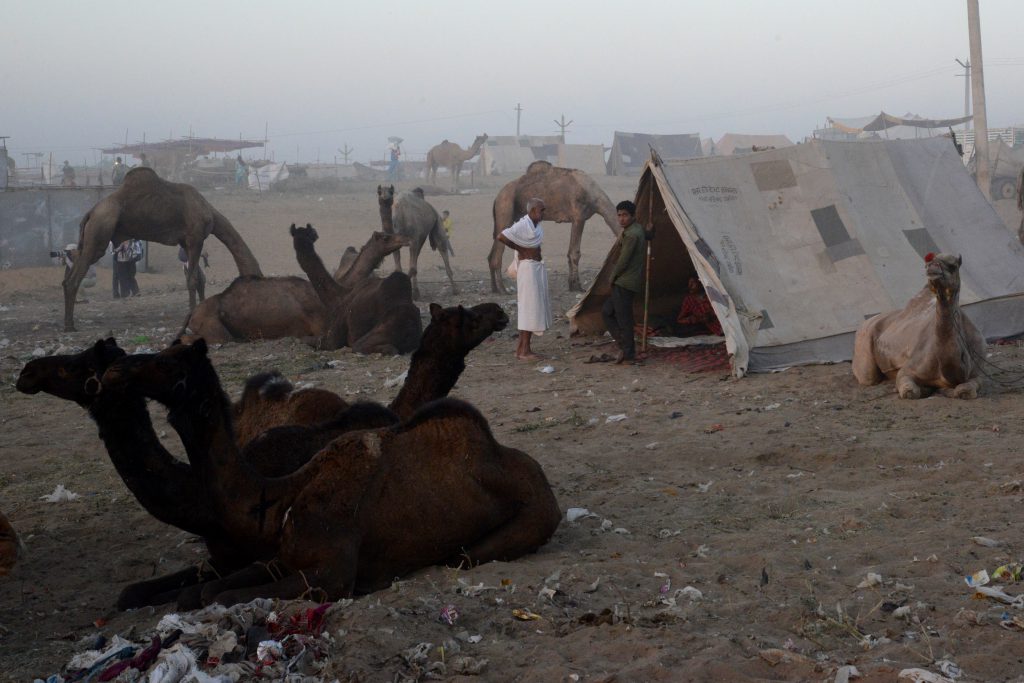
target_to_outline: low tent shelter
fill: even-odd
[[[679,134],[665,135],[621,132],[616,130],[607,163],[607,175],[639,175],[651,153],[650,148],[655,148],[664,159],[685,159],[703,156],[701,140],[699,134]]]
[[[793,144],[785,135],[777,134],[771,134],[763,135],[727,133],[714,144],[714,150],[717,155],[728,156],[735,154],[751,153],[756,146],[759,150],[787,147]]]
[[[483,175],[492,175],[505,176],[522,174],[531,163],[538,160],[545,160],[555,165],[559,165],[559,146],[564,144],[561,136],[524,136],[496,136],[488,138],[480,151],[478,165],[479,173]]]
[[[651,161],[645,168],[637,191],[638,219],[644,225],[653,220],[650,314],[672,315],[678,310],[688,277],[694,273],[704,285],[724,332],[735,376],[803,364],[850,360],[855,332],[864,320],[877,313],[900,308],[925,285],[923,257],[930,251],[963,255],[961,305],[987,339],[1024,333],[1024,249],[980,193],[948,138],[912,141],[813,142],[749,155],[680,161]],[[613,249],[590,290],[569,314],[573,334],[602,333],[601,307],[610,290],[609,273],[617,253]]]
[[[606,168],[604,150],[603,145],[565,144],[559,144],[557,149],[558,153],[556,166],[581,170],[592,176],[601,176],[606,175]]]
[[[180,139],[155,142],[143,142],[127,145],[119,145],[99,150],[104,154],[141,157],[145,153],[152,168],[163,178],[174,181],[186,181],[185,174],[186,168],[194,163],[197,158],[211,154],[226,154],[244,149],[264,146],[264,141],[252,141],[248,140],[190,137],[185,137]]]

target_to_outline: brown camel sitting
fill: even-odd
[[[498,445],[483,417],[468,404],[450,399],[434,402],[398,426],[350,432],[335,440],[298,471],[284,478],[261,478],[240,456],[231,426],[230,406],[208,357],[204,341],[175,345],[153,356],[128,356],[106,370],[102,383],[114,390],[129,387],[169,407],[169,420],[182,437],[194,468],[201,470],[208,495],[223,503],[222,527],[238,543],[273,549],[276,565],[255,564],[204,586],[203,601],[229,605],[261,597],[294,598],[317,588],[325,600],[384,588],[396,577],[433,564],[474,565],[493,560],[511,560],[538,549],[551,537],[560,520],[560,510],[539,464],[523,452]]]
[[[409,272],[414,299],[419,299],[420,295],[417,283],[418,259],[424,243],[428,241],[432,249],[440,252],[453,294],[458,293],[449,261],[449,255],[454,253],[441,222],[440,216],[434,207],[425,200],[423,190],[419,187],[410,192],[403,192],[395,199],[393,185],[377,187],[379,209],[383,232],[404,235],[409,238],[410,265]],[[396,271],[402,272],[400,252],[396,251],[393,255]]]
[[[0,577],[5,576],[10,573],[17,561],[20,549],[20,542],[14,529],[3,513],[0,513]]]
[[[523,176],[505,185],[499,192],[493,204],[493,232],[494,242],[488,258],[493,292],[507,292],[500,273],[505,246],[497,240],[498,235],[526,213],[526,202],[535,196],[544,200],[546,210],[545,221],[572,224],[568,255],[569,291],[582,291],[579,275],[579,265],[582,236],[586,221],[595,214],[600,214],[616,236],[621,233],[614,206],[605,193],[590,176],[580,170],[556,167],[545,161],[534,161]]]
[[[311,439],[310,444],[322,443],[322,434],[340,435],[345,424],[358,424],[344,399],[329,391],[312,387],[293,392],[292,385],[277,372],[258,374],[247,381],[242,397],[232,408],[237,444],[245,448],[297,452],[294,442],[298,438]],[[501,307],[493,303],[485,303],[470,308],[458,307],[442,308],[435,303],[430,306],[431,319],[411,360],[403,386],[388,407],[398,418],[407,419],[418,409],[435,400],[447,397],[464,370],[466,355],[492,334],[505,328],[509,320]],[[292,428],[287,431],[271,430],[285,426]],[[380,419],[378,415],[370,413],[369,419]],[[255,443],[259,435],[264,435],[259,444]],[[344,422],[337,422],[341,417],[348,417]],[[315,451],[308,451],[310,458]]]
[[[393,355],[407,353],[417,347],[422,329],[419,311],[413,301],[410,278],[397,271],[382,279],[367,278],[349,291],[333,279],[316,253],[314,245],[318,235],[311,225],[299,229],[293,224],[290,229],[297,260],[328,313],[326,328],[319,344],[320,348],[333,349],[348,346],[358,353],[379,353]]]
[[[77,254],[63,282],[65,305],[65,331],[74,330],[74,307],[77,291],[89,268],[105,254],[109,243],[118,244],[127,239],[136,239],[184,247],[188,255],[189,310],[195,309],[199,261],[205,239],[212,234],[220,240],[232,254],[241,276],[261,276],[261,270],[255,258],[241,237],[228,220],[219,212],[192,186],[161,180],[151,168],[138,167],[130,170],[119,187],[111,194],[98,202],[81,220]]]
[[[886,379],[894,379],[900,398],[922,398],[938,388],[943,395],[958,398],[976,398],[980,383],[978,363],[984,356],[984,340],[975,326],[959,306],[961,256],[927,254],[926,259],[927,285],[907,303],[902,310],[876,315],[864,322],[856,333],[853,360],[853,372],[860,385],[874,385]]]
[[[431,148],[428,152],[426,159],[426,173],[425,178],[428,184],[436,184],[436,172],[440,166],[449,169],[452,182],[452,190],[457,192],[459,176],[464,163],[478,154],[481,148],[488,138],[487,134],[478,135],[468,150],[464,150],[458,145],[447,140]]]
[[[225,291],[209,298],[191,313],[179,335],[187,341],[201,337],[212,343],[294,337],[319,346],[328,325],[328,314],[311,284],[299,276],[264,278],[239,277]],[[404,236],[375,232],[355,256],[344,255],[335,278],[342,289],[349,292],[356,284],[369,278],[385,256],[408,244]],[[347,262],[349,268],[340,272]]]

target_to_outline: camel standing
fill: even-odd
[[[451,175],[453,191],[457,191],[459,177],[463,163],[477,155],[488,138],[487,133],[476,137],[469,150],[464,150],[458,145],[446,140],[430,149],[426,158],[426,179],[429,184],[435,184],[437,169],[441,167],[447,168]]]
[[[914,399],[929,395],[936,387],[944,395],[955,398],[976,398],[979,385],[979,361],[984,360],[984,340],[977,328],[959,307],[961,257],[947,254],[929,254],[925,257],[927,285],[900,310],[876,315],[864,322],[856,332],[852,365],[853,374],[861,385],[875,385],[886,379],[894,379],[899,397]]]
[[[393,185],[377,187],[378,202],[383,232],[407,236],[410,241],[409,247],[410,257],[409,277],[412,285],[413,299],[419,299],[420,295],[417,282],[418,258],[423,245],[428,239],[432,249],[440,252],[453,294],[458,294],[458,289],[455,283],[449,261],[449,253],[453,252],[436,209],[425,200],[421,189],[401,193],[395,200]],[[393,253],[396,271],[402,272],[400,254],[399,250]]]
[[[616,237],[621,233],[614,206],[608,197],[592,178],[580,170],[554,167],[547,161],[534,161],[523,176],[505,185],[499,192],[493,204],[493,232],[494,242],[488,258],[493,292],[507,293],[500,272],[504,245],[496,239],[500,232],[526,213],[526,202],[534,197],[543,198],[546,210],[545,220],[556,223],[572,223],[571,235],[568,253],[569,291],[582,291],[579,275],[579,265],[582,235],[586,221],[595,214],[600,214]]]

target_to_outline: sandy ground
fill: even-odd
[[[535,346],[547,361],[527,367],[513,360],[514,331],[507,331],[477,349],[453,394],[480,407],[501,443],[527,451],[543,465],[563,510],[583,506],[595,515],[564,523],[537,555],[467,570],[428,568],[331,613],[333,672],[341,681],[419,680],[426,675],[399,655],[420,642],[431,643],[428,660],[442,660],[441,646],[488,662],[477,679],[493,681],[628,681],[833,680],[838,666],[853,663],[868,681],[894,681],[903,667],[940,668],[939,659],[954,661],[970,681],[1020,680],[1024,669],[1024,632],[999,626],[1005,607],[973,599],[963,575],[1020,560],[1024,540],[1013,521],[1021,501],[1021,394],[989,382],[978,401],[898,401],[890,386],[858,388],[847,364],[803,368],[734,380],[724,372],[688,374],[669,364],[617,367],[581,362],[593,353],[612,350],[594,339],[570,340],[564,316]],[[117,614],[111,606],[123,585],[195,563],[204,551],[195,538],[151,519],[124,488],[84,410],[56,398],[15,393],[13,379],[33,353],[67,352],[112,333],[128,349],[161,347],[172,339],[185,314],[186,298],[173,249],[158,246],[151,257],[155,272],[139,275],[143,297],[111,302],[106,269],[77,310],[78,333],[61,332],[60,268],[0,272],[0,505],[25,540],[24,558],[0,586],[0,680],[22,681],[55,673],[97,633],[144,635],[172,606]],[[345,245],[359,245],[379,223],[372,185],[332,195],[208,195],[245,236],[268,274],[299,273],[285,232],[290,222],[311,222],[322,235],[318,247],[330,262]],[[248,375],[270,368],[351,398],[389,400],[395,392],[383,384],[406,369],[408,358],[363,357],[340,351],[319,353],[291,340],[219,347],[212,354],[226,388],[235,395]],[[485,264],[496,183],[473,195],[430,199],[455,217],[456,274],[464,293],[452,297],[436,254],[426,253],[420,266],[425,303],[497,301],[514,313],[514,297],[490,295]],[[567,226],[549,227],[545,248],[556,311],[565,312],[577,297],[566,291]],[[592,278],[613,238],[598,219],[584,235],[583,279]],[[235,276],[232,262],[220,244],[209,243],[211,291],[221,289]],[[991,348],[994,363],[1024,370],[1024,351],[1011,345]],[[614,201],[632,195],[631,180],[602,179]],[[82,496],[71,503],[41,502],[59,483]],[[157,408],[154,421],[170,449],[182,450]],[[448,603],[461,615],[453,627],[437,619]],[[511,610],[529,609],[541,619],[519,622]],[[879,573],[882,583],[858,589],[869,573]],[[788,661],[772,666],[773,649],[786,651]],[[977,535],[996,540],[996,548],[972,541]],[[460,586],[481,584],[494,590],[459,591]]]

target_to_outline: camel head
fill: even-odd
[[[469,308],[459,306],[444,308],[433,302],[430,306],[431,321],[421,337],[420,349],[428,348],[433,352],[464,356],[495,332],[505,329],[509,321],[508,316],[497,303],[485,303]]]
[[[926,274],[929,286],[932,291],[946,300],[950,300],[960,292],[960,277],[959,272],[963,258],[959,255],[929,253],[925,256],[926,268]]]
[[[90,405],[103,388],[101,377],[105,370],[118,359],[125,356],[126,352],[118,346],[113,337],[103,340],[99,340],[90,348],[77,354],[67,355],[58,355],[35,359],[26,364],[19,376],[16,386],[18,391],[28,394],[44,392],[66,400],[73,401],[84,407]]]
[[[471,147],[471,149],[479,150],[488,139],[488,135],[485,133],[476,137]]]
[[[102,377],[103,385],[112,390],[132,390],[162,404],[172,411],[194,401],[203,401],[216,392],[221,393],[219,382],[208,356],[208,348],[204,339],[200,338],[188,345],[177,340],[169,347],[155,354],[138,354],[125,357],[107,368]]]
[[[372,249],[375,253],[379,253],[381,258],[400,249],[409,245],[412,241],[408,236],[396,234],[391,234],[380,231],[375,231],[371,236],[370,240],[364,245],[362,249]]]
[[[391,206],[394,200],[395,189],[393,185],[386,186],[378,185],[377,190],[378,200],[380,204]]]
[[[311,224],[307,223],[306,228],[297,227],[294,223],[289,227],[289,232],[293,239],[301,240],[311,244],[316,242],[318,238],[318,234]]]

